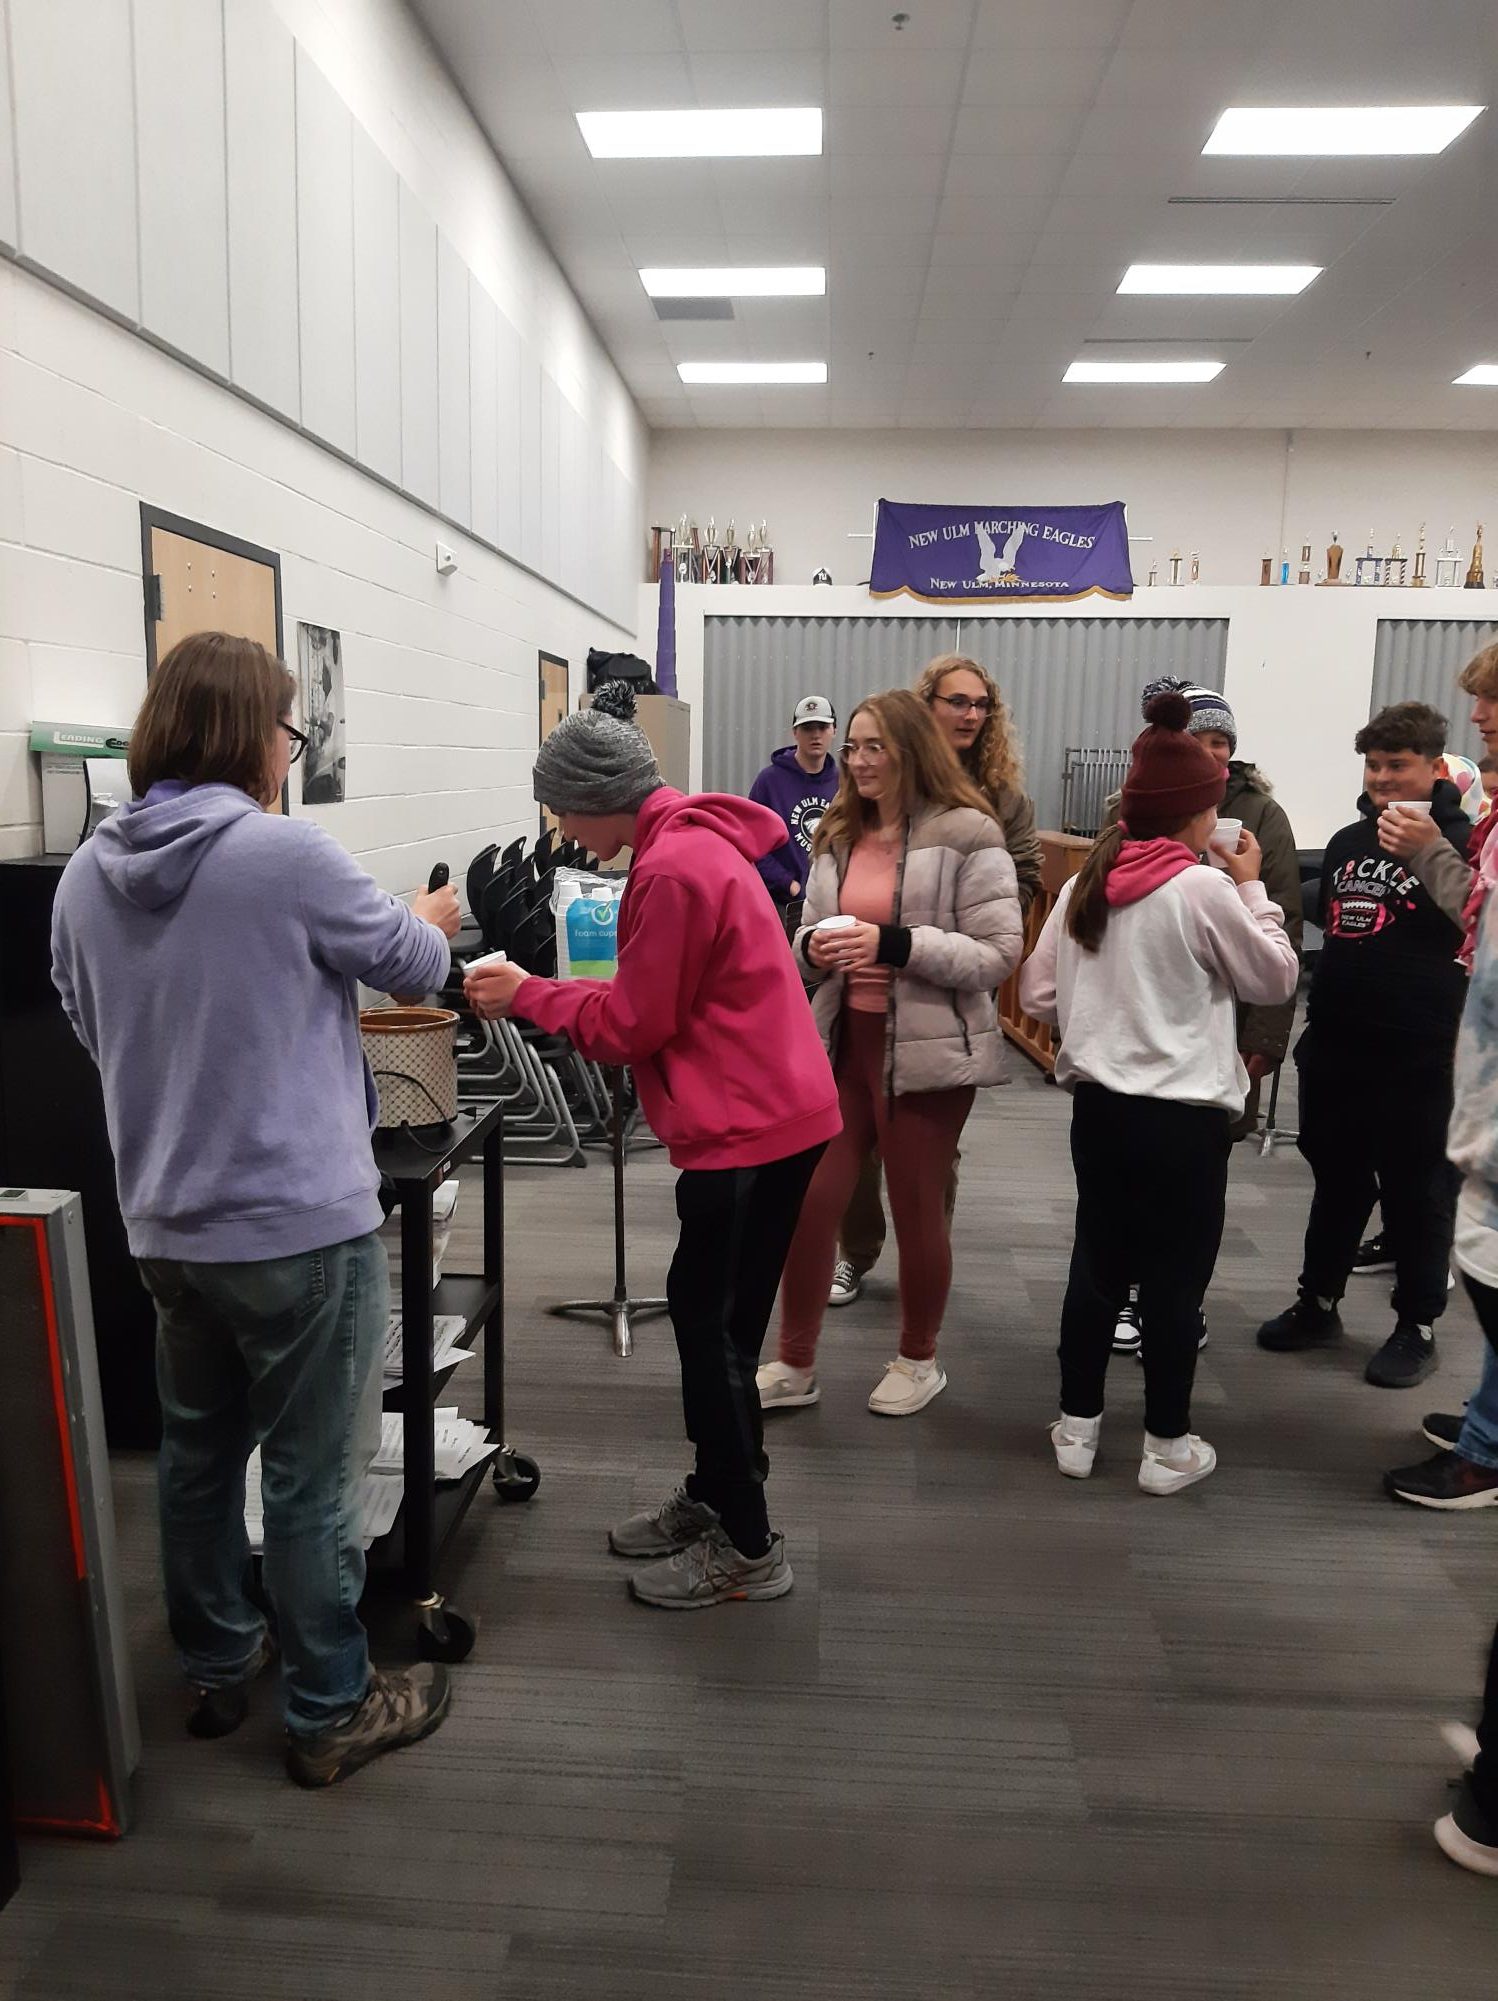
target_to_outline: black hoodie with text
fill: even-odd
[[[1325,936],[1308,997],[1308,1021],[1316,1038],[1359,1047],[1405,1043],[1404,1056],[1450,1062],[1465,997],[1466,977],[1456,958],[1462,935],[1460,927],[1441,911],[1408,863],[1387,853],[1378,842],[1377,821],[1381,808],[1365,794],[1358,801],[1359,819],[1335,833],[1325,851],[1317,917]],[[1472,828],[1454,784],[1440,779],[1432,794],[1432,813],[1444,837],[1462,854]]]

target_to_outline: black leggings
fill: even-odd
[[[819,1146],[755,1168],[682,1171],[675,1192],[681,1231],[666,1287],[679,1355],[686,1431],[696,1450],[695,1468],[686,1483],[693,1498],[717,1509],[729,1539],[747,1556],[763,1554],[769,1539],[761,1406],[755,1379],[761,1347],[805,1193],[825,1147]]]
[[[1061,1324],[1061,1409],[1083,1419],[1100,1415],[1118,1309],[1127,1301],[1131,1282],[1138,1282],[1146,1397],[1145,1426],[1159,1437],[1178,1437],[1188,1432],[1203,1298],[1212,1277],[1223,1228],[1230,1139],[1230,1118],[1224,1110],[1114,1093],[1096,1084],[1081,1084],[1075,1092],[1070,1141],[1077,1185],[1075,1236]]]

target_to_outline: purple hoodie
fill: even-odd
[[[57,892],[53,922],[53,978],[75,1030],[100,1070],[129,1248],[135,1256],[220,1264],[291,1256],[365,1235],[382,1221],[369,1134],[376,1102],[358,1036],[358,982],[384,992],[425,992],[443,983],[451,961],[446,937],[384,891],[315,822],[268,815],[235,786],[166,783],[105,821],[69,862]]]
[[[836,758],[829,754],[819,775],[811,777],[798,764],[794,745],[775,750],[769,765],[762,769],[750,787],[749,798],[777,813],[787,827],[787,843],[756,864],[777,903],[789,901],[792,882],[800,882],[803,894],[811,861],[811,846],[816,827],[839,787],[839,772]]]

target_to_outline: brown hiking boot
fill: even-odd
[[[288,1735],[287,1766],[290,1777],[305,1788],[335,1785],[384,1753],[415,1743],[438,1729],[450,1707],[451,1685],[446,1669],[439,1665],[423,1665],[390,1673],[375,1671],[362,1704],[347,1721],[310,1736]]]

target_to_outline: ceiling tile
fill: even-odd
[[[798,0],[700,0],[674,0],[687,46],[705,52],[733,52],[823,50],[826,36],[823,7]],[[639,2],[630,0],[616,11],[628,16]]]
[[[960,53],[924,52],[914,48],[880,53],[834,51],[829,63],[830,105],[847,105],[929,106],[948,110],[958,97],[964,61]]]
[[[554,54],[552,67],[565,101],[573,111],[623,111],[696,108],[699,102],[693,77],[684,54],[590,54],[586,56]],[[628,167],[645,162],[621,161],[602,164]]]
[[[974,35],[976,49],[1055,49],[1063,51],[1114,47],[1132,10],[1133,0],[981,0]]]
[[[539,0],[532,8],[532,17],[548,50],[567,57],[584,48],[596,55],[617,54],[626,57],[681,50],[682,42],[673,0],[631,0],[627,7],[616,4],[616,0]]]
[[[703,108],[777,105],[784,106],[826,105],[826,65],[822,53],[767,53],[708,54],[693,52],[689,60],[696,91],[696,100]]]

